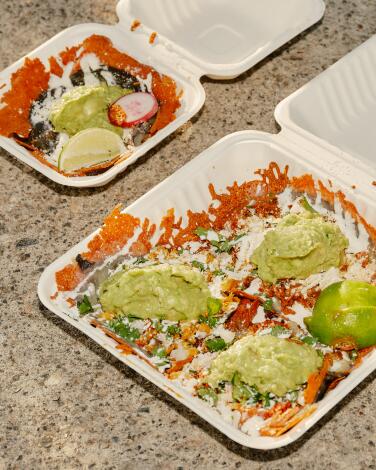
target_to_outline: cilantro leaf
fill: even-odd
[[[118,335],[128,341],[133,342],[140,337],[140,333],[138,329],[134,328],[133,328],[128,324],[123,323],[121,320],[113,320],[109,322],[109,327]]]
[[[179,325],[169,325],[167,328],[167,334],[171,336],[173,336],[177,335],[181,333],[181,327],[180,329]]]
[[[167,357],[167,353],[165,349],[161,346],[157,346],[153,348],[152,353],[153,355],[158,357],[162,359]]]
[[[221,276],[226,274],[221,270],[215,270],[211,273],[215,276]]]
[[[136,265],[142,264],[148,261],[145,257],[139,257],[132,263]]]
[[[222,307],[222,301],[219,299],[213,297],[209,297],[207,300],[207,309],[208,315],[214,315],[220,312],[220,311]]]
[[[209,229],[206,229],[202,227],[197,227],[194,231],[195,234],[200,237],[206,237],[208,233]]]
[[[205,268],[204,264],[196,260],[195,260],[191,262],[192,266],[197,268],[201,271],[204,271],[205,269]]]
[[[273,300],[271,298],[267,298],[263,303],[263,309],[267,312],[273,311],[274,310],[273,305]]]
[[[214,406],[216,405],[218,401],[218,397],[216,393],[213,389],[209,387],[201,386],[201,387],[197,389],[197,395],[202,399],[206,401],[207,401]]]
[[[211,245],[215,247],[216,249],[216,253],[230,253],[233,247],[228,240],[224,239],[225,240],[220,240],[218,241],[214,240],[210,240]]]
[[[94,310],[87,295],[84,295],[82,299],[82,300],[77,301],[77,305],[80,315],[82,316],[94,311]]]
[[[248,401],[254,403],[256,403],[261,400],[262,396],[254,386],[250,386],[241,381],[239,372],[235,372],[231,381],[232,385],[232,397],[234,401],[243,402]]]
[[[216,352],[222,350],[226,348],[226,343],[223,338],[219,337],[217,338],[207,339],[205,342],[205,344],[210,352]]]
[[[312,336],[307,336],[301,339],[305,344],[312,346],[318,342],[318,339]]]
[[[277,336],[276,337],[282,334],[288,333],[289,331],[288,329],[282,326],[278,325],[273,327],[272,326],[270,334],[273,336]]]
[[[213,316],[208,316],[200,315],[198,319],[198,322],[207,324],[210,328],[214,328],[216,325],[219,319]]]
[[[318,213],[311,205],[308,201],[306,197],[302,197],[299,202],[302,207],[307,211],[311,213]]]

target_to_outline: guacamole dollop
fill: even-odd
[[[159,318],[174,321],[196,319],[206,311],[207,300],[211,295],[202,273],[183,265],[175,265],[161,264],[140,268],[136,268],[117,273],[108,279],[99,288],[99,299],[103,310],[125,315],[133,315],[144,319],[149,318]]]
[[[269,335],[257,336],[248,335],[237,341],[228,349],[217,356],[212,363],[207,380],[210,385],[216,387],[220,381],[231,381],[236,371],[239,375],[240,380],[250,386],[254,386],[262,393],[270,392],[278,396],[284,396],[287,392],[297,388],[308,380],[309,375],[317,370],[322,365],[322,359],[313,348],[305,344],[299,344],[283,339]]]
[[[275,229],[267,232],[262,243],[257,247],[252,256],[251,260],[258,268],[258,275],[262,280],[273,283],[282,278],[296,278],[303,279],[313,274],[327,270],[331,267],[338,267],[343,263],[345,249],[348,245],[348,241],[335,223],[325,221],[320,215],[306,211],[300,214],[289,214],[282,219]]]
[[[72,136],[81,131],[88,128],[104,128],[115,132],[121,136],[123,132],[122,127],[113,126],[109,121],[107,113],[109,105],[121,97],[131,92],[131,90],[124,89],[118,86],[108,86],[104,84],[96,86],[78,86],[66,92],[52,107],[49,118],[54,128],[58,132],[63,132]]]

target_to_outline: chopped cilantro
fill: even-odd
[[[167,334],[171,336],[174,336],[181,333],[181,328],[177,324],[175,325],[169,325],[167,329]]]
[[[77,305],[79,312],[81,316],[86,315],[86,314],[94,311],[89,299],[87,296],[88,295],[84,295],[82,300],[78,301],[77,300]]]
[[[209,387],[201,386],[201,387],[197,389],[197,395],[202,399],[209,402],[210,403],[215,406],[216,405],[218,401],[218,397],[216,393],[213,389]]]
[[[250,386],[241,381],[239,372],[235,372],[232,379],[232,398],[236,401],[241,402],[245,402],[247,401],[251,403],[257,403],[263,397],[254,386]]]
[[[161,346],[156,346],[152,351],[152,353],[153,355],[158,357],[162,359],[167,357],[167,353],[165,349]]]
[[[211,273],[215,276],[221,276],[226,274],[221,270],[216,270]]]
[[[200,315],[198,321],[200,323],[206,323],[210,328],[214,328],[218,322],[218,318],[214,316],[219,313],[222,307],[222,301],[219,299],[211,297],[209,297],[207,301],[207,315]]]
[[[219,319],[213,316],[208,316],[200,315],[198,319],[198,322],[207,324],[210,328],[214,328],[216,325]]]
[[[192,266],[197,268],[201,271],[204,271],[205,269],[205,268],[204,264],[196,260],[192,261]]]
[[[265,408],[269,408],[270,406],[270,402],[272,398],[269,392],[265,392],[267,393],[261,395],[261,399],[262,403]]]
[[[206,237],[208,233],[208,229],[206,229],[202,227],[197,227],[194,231],[195,234],[200,237]]]
[[[209,316],[211,315],[215,315],[220,312],[220,311],[222,307],[222,301],[219,299],[213,297],[209,297],[207,300],[207,311]]]
[[[271,333],[269,333],[273,336],[277,336],[276,337],[282,334],[288,333],[289,331],[288,329],[283,327],[283,326],[278,325],[271,328]]]
[[[183,254],[184,250],[184,249],[180,247],[180,249],[179,247],[177,251],[178,255],[179,255]]]
[[[158,319],[159,320],[154,320],[153,322],[153,326],[159,333],[163,332],[163,326],[162,321]]]
[[[137,265],[142,264],[148,261],[145,257],[138,257],[134,262],[133,264]]]
[[[128,341],[133,342],[140,337],[140,333],[138,329],[134,328],[133,328],[128,324],[123,323],[121,320],[116,319],[109,322],[109,327],[117,334],[121,337]]]
[[[302,207],[307,211],[311,213],[319,213],[311,206],[306,197],[302,197],[299,202]]]
[[[216,249],[216,253],[230,253],[233,247],[227,239],[223,239],[218,241],[214,240],[210,240],[211,245],[215,247]]]
[[[307,336],[301,339],[302,341],[303,342],[308,345],[312,345],[311,346],[317,343],[318,341],[318,339],[312,336]]]
[[[223,338],[219,337],[215,338],[205,340],[205,344],[210,352],[214,352],[222,350],[226,348],[226,343]]]
[[[354,361],[358,356],[358,351],[354,350],[353,350],[349,352],[349,356],[352,361]]]
[[[267,298],[263,303],[263,309],[267,312],[273,311],[274,310],[273,305],[273,300],[271,298]]]

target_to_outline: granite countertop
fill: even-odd
[[[276,104],[376,32],[376,3],[369,0],[328,0],[324,19],[237,79],[221,82],[204,78],[203,83],[207,96],[203,109],[192,121],[138,161],[105,188],[78,190],[58,186],[1,150],[0,185],[1,314],[0,321],[0,469],[52,469],[57,468],[124,469],[129,468],[162,469],[260,469],[314,468],[361,469],[376,469],[376,390],[375,373],[368,378],[300,440],[286,448],[265,452],[244,448],[232,442],[204,421],[115,359],[93,342],[41,306],[36,293],[38,279],[44,268],[74,244],[92,232],[117,202],[129,204],[224,135],[238,130],[253,129],[274,133],[278,131],[273,115]],[[82,22],[116,23],[115,0],[20,1],[2,0],[0,7],[0,69],[4,68],[64,28]]]

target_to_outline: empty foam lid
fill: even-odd
[[[136,18],[140,21],[144,29],[157,32],[158,36],[170,42],[178,52],[191,62],[195,64],[202,73],[219,78],[227,78],[237,76],[248,69],[295,36],[319,20],[323,15],[325,6],[322,0],[200,0],[120,0],[117,7],[120,24],[127,29]]]
[[[276,118],[283,129],[287,129],[307,140],[330,149],[345,158],[355,159],[368,170],[376,174],[376,134],[375,130],[376,110],[376,34],[312,80],[300,89],[281,102],[276,109]]]

